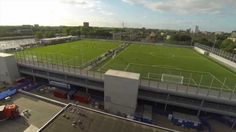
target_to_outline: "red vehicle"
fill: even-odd
[[[57,89],[55,90],[54,90],[53,94],[54,96],[59,98],[66,99],[67,98],[67,94],[68,92],[63,90]]]
[[[81,102],[79,103],[89,104],[91,100],[89,94],[84,93],[80,92],[77,92],[74,97],[75,100]]]
[[[4,105],[0,106],[0,120],[14,119],[18,117],[19,117],[19,110],[17,105],[16,104],[13,104],[9,105]]]

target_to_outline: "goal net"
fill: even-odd
[[[162,74],[161,79],[162,82],[173,83],[179,84],[183,84],[184,77],[182,76],[176,75],[166,74]]]

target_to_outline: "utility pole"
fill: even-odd
[[[191,46],[194,46],[194,33],[190,33],[192,34],[191,37]]]
[[[214,39],[215,38],[213,46],[211,51],[212,53],[214,49],[217,41],[217,38],[215,34],[214,37],[215,35]]]

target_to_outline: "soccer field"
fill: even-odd
[[[82,40],[78,41],[67,43],[49,46],[25,50],[25,51],[17,53],[17,57],[21,57],[22,56],[26,57],[27,60],[34,60],[55,64],[78,66],[79,67],[100,56],[112,49],[113,49],[117,48],[120,44],[120,42],[116,41],[112,41],[92,40]]]
[[[103,65],[98,66],[95,70],[99,71],[104,72],[109,69],[123,70],[132,72],[136,72],[141,73],[141,77],[144,78],[161,81],[163,74],[169,75],[173,75],[183,77],[183,84],[188,84],[197,86],[198,84],[202,87],[208,88],[230,90],[234,89],[236,84],[236,76],[233,72],[204,56],[196,52],[190,48],[183,48],[162,46],[134,44],[133,44],[127,48],[114,58],[109,61]]]
[[[99,65],[93,69],[100,72],[105,72],[109,69],[113,69],[134,72],[140,73],[143,80],[144,79],[162,81],[181,84],[197,86],[205,88],[232,90],[236,88],[236,74],[223,66],[213,61],[207,57],[200,54],[190,48],[183,48],[171,46],[167,46],[142,44],[132,44],[125,49],[123,51],[104,63]],[[73,42],[37,48],[30,49],[17,53],[17,58],[23,58],[30,61],[31,60],[47,63],[78,67],[84,69],[87,63],[106,53],[110,50],[119,47],[123,42],[115,41],[91,40],[81,40],[79,41]]]

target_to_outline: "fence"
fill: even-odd
[[[236,63],[236,54],[231,53],[215,48],[211,47],[197,43],[195,43],[195,46],[207,51],[217,55],[231,61]]]
[[[23,64],[24,64],[37,67],[45,68],[49,69],[53,71],[59,71],[65,73],[71,74],[78,75],[95,78],[100,80],[104,78],[104,77],[103,73],[99,72],[91,71],[85,69],[81,69],[84,68],[78,65],[74,65],[73,63],[66,63],[63,58],[56,57],[54,61],[50,61],[50,58],[46,56],[42,57],[41,55],[41,57],[45,59],[38,59],[33,57],[32,58],[32,54],[22,53],[15,53],[16,59],[18,63]],[[31,57],[29,57],[30,55]]]
[[[218,90],[231,91],[236,88],[236,84],[231,80],[227,78],[221,78],[224,80],[222,80],[207,72],[201,72],[187,71],[181,70],[183,71],[178,70],[174,70],[172,69],[168,71],[167,72],[165,68],[164,70],[162,70],[158,73],[148,73],[148,76],[142,76],[143,79],[161,82],[166,82],[172,84],[182,84],[188,86],[198,87],[201,88]],[[176,76],[181,77],[181,79],[182,83],[179,82],[174,80],[175,81],[163,80],[162,75],[165,74],[172,76]]]
[[[147,88],[156,91],[162,90],[166,91],[170,91],[178,93],[187,94],[185,95],[199,96],[197,95],[204,96],[209,96],[212,98],[222,99],[233,100],[235,101],[236,99],[236,94],[235,96],[236,88],[235,86],[233,89],[223,89],[223,87],[219,88],[221,87],[206,86],[198,84],[198,85],[184,84],[185,85],[180,84],[164,82],[154,80],[146,79],[142,78],[141,80],[140,78],[140,86],[143,88]]]
[[[202,73],[191,71],[181,71],[174,69],[167,69],[169,70],[159,68],[160,72],[156,73],[149,73],[146,75],[142,76],[140,83],[141,86],[145,86],[150,87],[162,89],[181,91],[188,93],[190,92],[196,94],[212,95],[212,94],[217,97],[226,96],[231,99],[234,98],[236,99],[235,94],[236,89],[236,85],[235,82],[231,84],[227,83],[231,80],[223,79],[219,79],[209,73]],[[45,59],[40,59],[34,58],[29,52],[29,55],[26,51],[25,53],[16,53],[16,58],[18,62],[18,63],[23,64],[44,68],[61,72],[71,74],[89,77],[101,80],[105,79],[104,78],[104,74],[100,72],[85,70],[87,69],[83,69],[79,66],[73,65],[73,63],[65,63],[62,58],[56,57],[54,61],[50,61],[49,57],[41,57]],[[183,76],[183,84],[164,82],[161,81],[161,77],[163,73],[167,73],[167,74]]]

